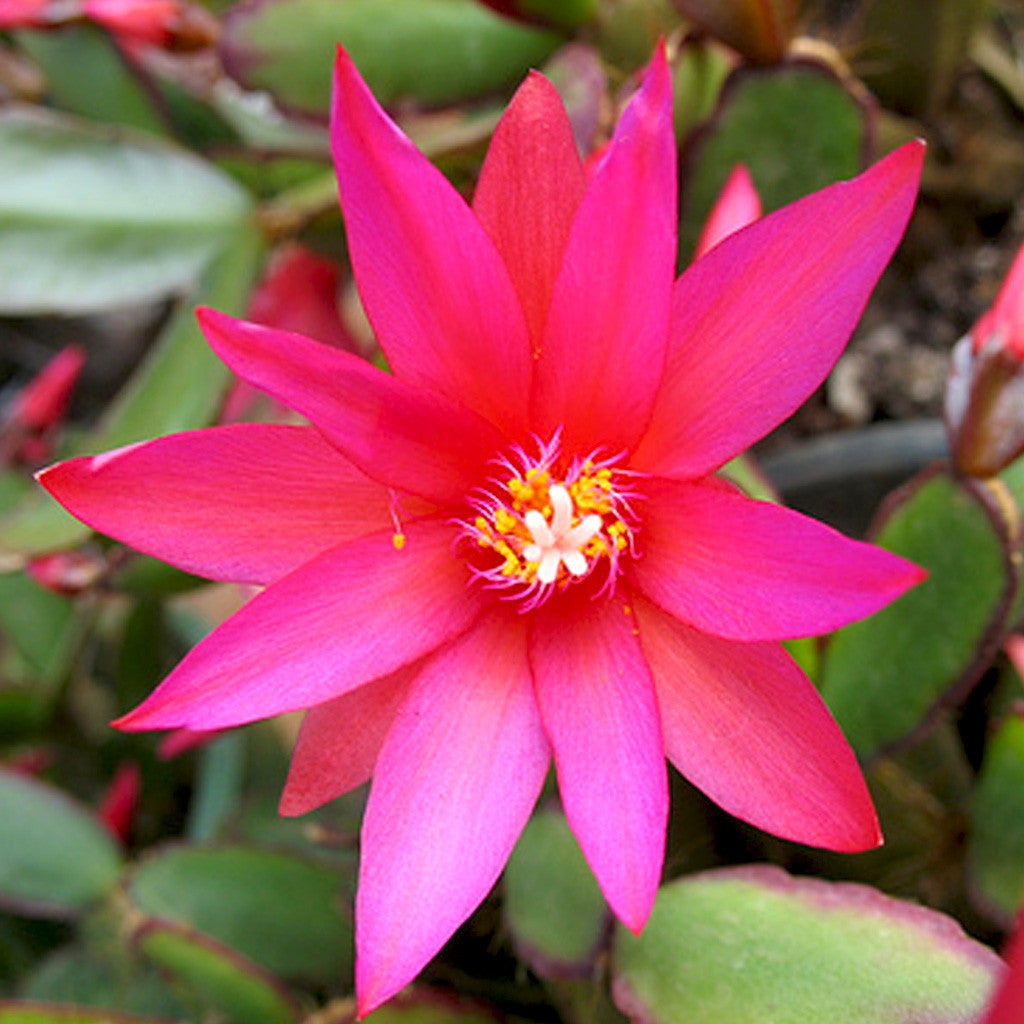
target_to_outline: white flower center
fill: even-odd
[[[523,549],[523,557],[528,561],[537,563],[536,580],[543,584],[553,583],[558,575],[559,567],[563,565],[572,576],[581,577],[588,571],[589,562],[581,549],[602,529],[602,518],[596,514],[587,514],[576,526],[572,525],[575,511],[572,497],[564,486],[556,484],[550,486],[548,494],[552,510],[550,524],[539,510],[533,509],[526,512],[524,521],[534,542]]]

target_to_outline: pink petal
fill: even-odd
[[[144,703],[114,724],[129,730],[183,727],[202,730],[222,728],[322,704],[414,661],[467,629],[481,611],[481,600],[468,591],[465,565],[451,554],[452,528],[446,523],[422,520],[408,524],[406,544],[398,551],[388,530],[331,549],[266,589],[197,646]]]
[[[530,651],[539,707],[554,754],[562,801],[569,822],[612,910],[633,932],[641,930],[650,912],[661,876],[668,810],[667,776],[654,688],[628,606],[619,600],[592,601],[559,595],[536,613]]]
[[[371,776],[381,747],[394,718],[422,666],[419,661],[307,711],[292,756],[289,774],[280,804],[280,814],[288,816],[303,814],[365,783]]]
[[[566,451],[584,453],[598,446],[613,454],[634,445],[646,426],[663,371],[670,300],[676,257],[676,160],[672,122],[671,87],[663,49],[659,49],[642,85],[621,118],[611,145],[586,190],[564,253],[562,270],[556,282],[538,366],[535,407],[543,438],[562,428]]]
[[[634,604],[644,649],[657,689],[667,757],[685,777],[728,812],[760,828],[790,840],[844,852],[862,851],[880,845],[881,836],[873,805],[854,755],[811,682],[778,643],[741,643],[709,636],[681,623],[640,598]]]
[[[39,27],[47,24],[49,0],[6,0],[0,9],[0,29],[31,27]]]
[[[534,71],[519,89],[494,132],[474,197],[474,210],[503,257],[526,316],[530,339],[539,348],[553,288],[576,211],[584,191],[583,172],[567,113],[553,84]]]
[[[360,875],[356,912],[356,984],[360,1015],[368,1013],[412,979],[481,902],[496,881],[540,793],[550,758],[534,699],[526,655],[525,620],[502,609],[487,616],[459,640],[449,645],[426,664],[398,715],[381,751],[363,824]]]
[[[876,282],[900,240],[914,203],[923,155],[923,144],[909,143],[852,181],[833,185],[776,212],[729,236],[683,274],[673,291],[668,364],[649,429],[634,458],[634,467],[662,475],[693,478],[714,470],[787,418],[822,382],[843,349]]]
[[[982,315],[971,330],[974,351],[978,351],[999,331],[1002,344],[1019,358],[1024,358],[1024,246],[1018,252],[992,307]]]
[[[395,501],[385,488],[364,476],[310,427],[247,424],[208,429],[168,437],[58,464],[40,473],[39,481],[65,508],[94,529],[185,570],[215,579],[261,584],[276,580],[331,547],[381,529],[391,521]],[[421,515],[428,507],[408,499],[401,508]]]
[[[748,169],[742,165],[737,165],[729,176],[705,223],[695,248],[694,259],[699,259],[728,236],[762,216],[761,202]]]
[[[925,578],[923,570],[888,551],[847,538],[831,528],[781,506],[749,499],[725,485],[709,481],[699,484],[654,479],[646,484],[647,498],[639,540],[641,555],[630,567],[635,582],[644,593],[667,612],[702,631],[737,640],[773,640],[826,633],[879,610]]]
[[[380,108],[348,56],[338,50],[332,111],[332,145],[354,274],[367,314],[396,376],[438,390],[466,404],[516,438],[524,434],[531,364],[525,319],[501,256],[465,202],[437,169],[406,138]]]
[[[210,309],[200,309],[196,315],[213,350],[239,375],[308,418],[345,455],[372,478],[390,487],[411,492],[440,504],[460,503],[505,442],[487,421],[438,394],[401,381],[354,356],[301,336],[238,320]]]

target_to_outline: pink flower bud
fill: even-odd
[[[973,476],[986,477],[995,475],[1024,452],[1024,256],[1023,249],[1018,254],[994,304],[954,348],[953,363],[946,393],[945,414],[953,462],[960,472]]]
[[[122,843],[129,841],[141,794],[141,774],[137,765],[128,761],[118,768],[97,810],[97,815],[112,835]]]
[[[26,568],[27,573],[40,585],[56,593],[71,596],[78,594],[92,587],[104,574],[108,567],[106,561],[99,553],[80,550],[72,550],[53,553],[36,558],[29,562]]]
[[[9,464],[40,465],[51,457],[51,439],[58,429],[66,411],[85,360],[83,349],[76,346],[67,346],[51,359],[14,399],[6,417],[0,424],[0,463]]]

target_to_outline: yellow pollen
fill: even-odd
[[[393,533],[392,542],[396,551],[401,551],[404,549],[406,542],[406,534],[399,532]]]
[[[621,510],[622,493],[616,491],[616,474],[610,466],[588,460],[571,467],[567,480],[553,475],[550,462],[525,468],[497,485],[489,500],[479,504],[469,532],[477,547],[494,552],[497,563],[477,570],[496,586],[522,585],[528,606],[543,599],[551,587],[563,588],[575,580],[587,577],[601,560],[608,564],[607,586],[616,579],[619,554],[631,546],[631,529]]]

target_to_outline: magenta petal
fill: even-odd
[[[698,259],[731,234],[762,216],[761,202],[748,169],[740,163],[730,174],[705,223],[695,248],[694,259]]]
[[[451,554],[452,528],[448,523],[422,520],[408,524],[405,545],[398,551],[388,530],[331,549],[267,588],[195,648],[144,703],[114,724],[129,730],[184,727],[209,731],[322,704],[412,662],[468,628],[481,610],[481,601],[468,591],[465,566]]]
[[[94,529],[185,570],[215,579],[262,584],[278,579],[328,548],[381,529],[390,521],[391,502],[387,490],[353,467],[311,427],[236,425],[181,434],[55,465],[39,474],[40,483],[69,511]]]
[[[911,142],[851,181],[833,185],[759,220],[723,240],[682,275],[673,291],[668,363],[650,427],[634,459],[634,466],[659,475],[690,478],[705,475],[750,445],[791,414],[824,379],[844,347],[877,280],[901,238],[915,201],[924,145]]]
[[[702,484],[649,480],[640,540],[642,556],[630,566],[634,581],[645,594],[673,616],[707,633],[738,640],[770,640],[824,634],[879,610],[926,577],[924,571],[896,555],[869,544],[852,540],[831,528],[781,506],[749,499],[728,486],[711,481]]]
[[[554,288],[538,366],[534,402],[543,437],[562,427],[565,450],[585,453],[598,446],[612,453],[634,446],[647,424],[664,366],[670,300],[676,259],[676,167],[670,82],[663,51],[659,49],[643,84],[623,114],[608,151],[587,188],[565,250],[562,269]]]
[[[778,643],[744,643],[712,637],[684,625],[643,600],[635,602],[642,643],[657,689],[667,757],[679,771],[726,811],[758,827],[789,840],[845,852],[868,850],[882,842],[877,819],[856,758],[811,682]]]
[[[518,90],[494,132],[474,197],[474,211],[494,241],[505,262],[523,308],[532,342],[539,347],[553,288],[577,208],[584,192],[584,177],[571,126],[558,92],[547,79],[534,71]]]
[[[668,810],[667,774],[654,688],[628,605],[616,600],[594,602],[563,597],[550,602],[536,614],[530,650],[538,702],[554,755],[563,805],[570,824],[612,910],[632,931],[639,931],[647,920],[661,878]]]
[[[490,238],[456,190],[398,129],[379,106],[346,53],[338,51],[332,111],[332,145],[355,280],[372,326],[396,376],[437,390],[461,401],[517,438],[524,432],[531,364],[525,319],[503,262]]]
[[[526,652],[524,619],[500,610],[482,619],[469,633],[440,652],[424,666],[383,745],[363,823],[356,915],[356,983],[360,1015],[367,1014],[410,981],[484,898],[497,879],[540,793],[550,758],[533,695]]]
[[[370,780],[381,747],[394,718],[421,666],[419,661],[307,711],[300,729],[279,809],[282,816],[302,815]]]
[[[308,418],[329,441],[373,479],[444,505],[462,502],[468,490],[478,482],[481,471],[503,445],[501,435],[484,419],[438,394],[398,380],[361,359],[302,336],[235,319],[211,309],[200,309],[197,315],[207,339],[219,356],[239,375]]]

